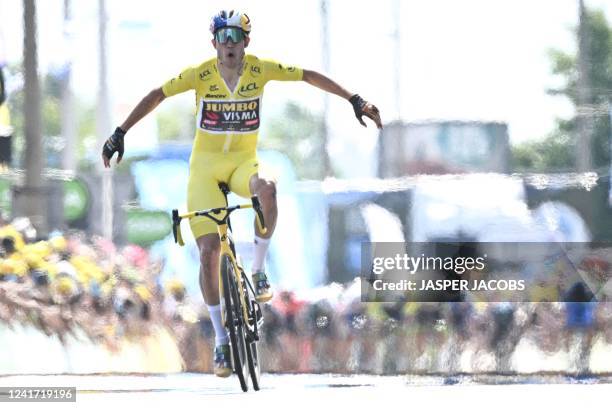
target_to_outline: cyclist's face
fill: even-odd
[[[225,65],[229,67],[235,67],[240,66],[245,53],[244,50],[248,45],[250,40],[248,36],[243,39],[243,40],[236,43],[230,40],[224,43],[221,43],[213,39],[212,42],[213,45],[217,51],[217,56],[220,62]]]

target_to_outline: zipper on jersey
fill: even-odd
[[[235,96],[234,92],[238,87],[241,81],[241,78],[239,78],[234,89],[234,91],[232,91],[225,80],[221,74],[219,74],[219,78],[220,77],[223,84],[227,90],[229,94],[232,101],[233,101]],[[231,145],[233,133],[229,133],[225,135],[225,140],[222,152],[226,155],[228,153]]]
[[[231,145],[233,133],[228,133],[225,137],[225,142],[223,148],[223,153],[226,154],[229,152],[229,149]]]
[[[233,91],[232,91],[223,77],[216,66],[218,64],[215,64],[217,71],[219,77],[220,77],[223,84],[229,93],[231,100],[235,100],[235,92],[239,87],[242,81],[244,72],[248,63],[245,61],[241,72],[235,87]],[[222,152],[226,155],[228,153],[232,143],[233,133],[228,133],[225,137],[225,141]]]

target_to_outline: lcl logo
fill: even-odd
[[[248,85],[244,86],[241,87],[240,91],[243,92],[253,91],[259,89],[256,83],[249,83]]]

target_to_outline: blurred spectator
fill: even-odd
[[[589,371],[588,366],[589,358],[595,332],[595,308],[596,304],[593,294],[583,282],[577,282],[569,288],[564,298],[564,303],[566,315],[566,349],[569,350],[572,340],[577,340],[578,344],[578,353],[574,353],[579,358],[574,363],[580,373],[585,373]]]
[[[0,65],[0,173],[5,172],[8,167],[10,166],[12,157],[12,139],[13,129],[11,125],[10,114],[7,102],[8,95],[7,94],[5,85],[4,66]]]
[[[517,328],[515,321],[515,304],[508,302],[497,302],[489,304],[489,309],[491,325],[490,341],[489,348],[495,352],[496,372],[506,373],[511,370],[510,363],[510,358],[518,341],[516,334]]]
[[[470,339],[471,332],[473,331],[472,324],[473,305],[468,302],[450,302],[447,311],[447,320],[450,324],[451,332],[449,340],[449,358],[447,363],[450,374],[456,373],[460,371],[460,360],[462,353],[468,344]]]

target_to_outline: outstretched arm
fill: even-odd
[[[382,127],[379,111],[374,105],[363,100],[356,94],[351,93],[331,79],[315,71],[304,69],[302,80],[316,87],[325,91],[339,96],[349,101],[353,106],[357,118],[363,126],[366,126],[360,116],[365,115],[373,121],[379,129]]]
[[[105,168],[110,167],[110,160],[116,151],[118,153],[117,164],[121,161],[124,151],[124,137],[128,130],[134,125],[157,107],[166,97],[161,88],[155,88],[141,100],[131,112],[121,126],[117,128],[113,134],[106,142],[103,148],[102,156]]]
[[[166,97],[161,88],[154,89],[141,100],[132,111],[127,118],[120,127],[123,131],[127,132],[130,128],[149,113],[155,109]]]
[[[334,81],[324,75],[314,71],[304,69],[302,80],[316,87],[325,91],[339,96],[347,100],[353,95],[348,91]]]

